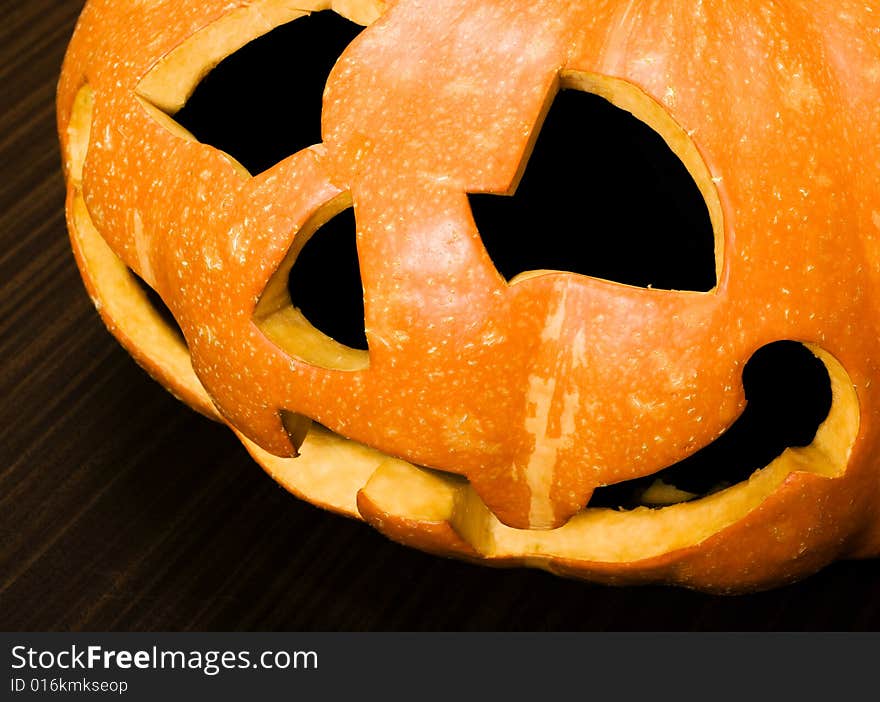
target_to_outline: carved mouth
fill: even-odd
[[[502,562],[526,560],[538,566],[558,558],[588,563],[633,562],[697,544],[742,519],[776,491],[793,472],[808,472],[831,480],[844,475],[859,428],[859,404],[850,376],[836,359],[818,346],[806,345],[824,368],[830,383],[830,408],[807,446],[788,445],[776,458],[730,487],[693,496],[658,509],[644,504],[655,497],[636,480],[606,489],[637,495],[630,509],[610,509],[591,504],[559,529],[543,531],[513,529],[499,522],[462,477],[424,469],[383,455],[380,451],[346,440],[314,424],[303,444],[300,458],[281,458],[268,453],[239,434],[246,448],[269,474],[291,492],[329,510],[364,519],[393,538],[413,541],[424,548]],[[99,309],[124,345],[160,381],[195,408],[214,418],[220,418],[192,369],[186,345],[152,305],[127,268],[104,243],[89,217],[76,181],[71,198],[72,241],[90,291]],[[666,476],[679,489],[697,487],[682,481],[683,467],[698,454],[647,479],[653,482]],[[781,412],[775,407],[759,423],[780,426]],[[709,457],[729,440],[722,437],[704,450]],[[455,534],[440,545],[432,545],[436,534]],[[714,471],[697,472],[717,480],[720,474]],[[734,425],[723,436],[735,436],[740,429]],[[612,499],[616,507],[626,506],[626,499]],[[799,400],[793,399],[788,411],[798,408]]]
[[[831,409],[832,394],[829,376],[824,364],[802,344],[791,341],[781,341],[759,348],[746,365],[742,376],[748,405],[738,419],[710,444],[684,459],[654,474],[598,488],[587,506],[630,510],[640,506],[659,507],[698,499],[747,480],[756,471],[765,467],[788,447],[804,447],[810,444]]]
[[[560,528],[549,530],[519,530],[504,525],[489,511],[466,480],[418,469],[402,462],[387,462],[378,468],[362,491],[358,506],[369,522],[398,539],[416,528],[431,529],[444,522],[473,554],[499,562],[525,558],[531,565],[544,566],[558,559],[585,564],[635,562],[694,546],[743,519],[783,486],[793,473],[810,473],[830,480],[844,475],[859,428],[859,403],[850,376],[836,359],[818,346],[805,345],[824,367],[830,382],[830,408],[807,446],[791,446],[740,482],[710,494],[689,496],[686,500],[657,509],[638,503],[631,509],[611,509],[589,505]],[[681,470],[681,466],[672,466],[666,470]],[[769,424],[780,424],[777,416]],[[456,552],[468,553],[457,545]],[[647,480],[657,481],[657,473]]]

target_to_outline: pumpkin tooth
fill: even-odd
[[[698,497],[698,494],[679,489],[675,485],[669,484],[658,478],[646,489],[642,493],[640,497],[640,502],[645,505],[650,506],[665,506],[688,501]]]

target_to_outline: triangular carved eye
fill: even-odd
[[[288,280],[287,286],[291,302],[313,326],[330,338],[352,349],[367,350],[365,328],[363,290],[359,267],[355,233],[356,229],[354,210],[351,206],[323,224],[307,242],[297,256]]]
[[[248,15],[259,9],[255,5],[231,14],[198,33],[160,62],[140,83],[137,92],[159,122],[179,136],[190,136],[231,156],[253,175],[261,173],[292,154],[321,141],[321,114],[323,90],[332,67],[363,26],[331,10],[305,14],[300,10],[286,10],[278,20],[281,25],[242,45],[241,36],[260,23]],[[378,11],[356,18],[360,21],[371,21]]]
[[[544,122],[517,189],[512,196],[473,194],[469,196],[474,218],[486,248],[500,273],[509,280],[525,271],[546,270],[569,271],[634,286],[709,292],[716,284],[715,237],[704,197],[688,170],[659,134],[640,120],[597,95],[579,90],[564,90],[557,94]]]
[[[281,265],[270,278],[254,312],[254,321],[266,337],[289,355],[316,366],[329,369],[354,371],[366,368],[370,363],[365,329],[363,292],[356,245],[356,223],[350,197],[346,192],[318,209],[301,229]]]

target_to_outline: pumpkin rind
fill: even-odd
[[[880,3],[806,3],[794,9],[754,2],[604,2],[436,0],[427,11],[420,2],[346,1],[333,8],[370,26],[346,50],[331,74],[324,97],[323,143],[299,152],[254,179],[229,157],[187,136],[165,112],[180,106],[205,70],[248,39],[327,3],[187,1],[123,4],[90,0],[73,37],[59,84],[58,117],[68,185],[67,211],[73,247],[87,287],[108,326],[140,364],[189,405],[233,427],[260,464],[294,493],[336,511],[365,519],[390,537],[426,550],[503,565],[534,565],[563,574],[611,582],[663,581],[723,592],[760,588],[802,577],[835,559],[880,553],[880,482],[877,469],[877,283],[880,204]],[[548,272],[507,283],[493,267],[469,211],[467,193],[512,191],[553,96],[560,87],[596,91],[656,128],[687,165],[707,200],[715,229],[719,284],[709,294],[636,288],[572,274]],[[645,558],[599,561],[538,551],[579,519],[594,487],[654,473],[713,441],[743,411],[742,367],[756,349],[782,338],[809,343],[838,376],[841,423],[839,462],[826,472],[805,461],[734,522],[694,542]],[[273,336],[258,305],[289,252],[332,211],[351,201],[356,211],[369,354],[364,363],[317,365],[285,347],[284,332]],[[183,330],[188,348],[171,336],[134,286],[128,267],[158,292]],[[511,533],[512,550],[490,550],[455,512],[490,515],[496,535]],[[419,485],[403,502],[383,503],[388,475]],[[311,418],[334,432],[307,431]]]

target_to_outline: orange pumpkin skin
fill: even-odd
[[[611,583],[669,582],[721,593],[765,588],[802,577],[839,558],[880,554],[877,363],[880,356],[876,291],[880,226],[880,2],[803,3],[798,10],[752,1],[675,3],[450,0],[334,3],[334,10],[370,26],[348,47],[331,74],[324,95],[323,144],[298,152],[254,179],[217,150],[176,131],[166,115],[182,104],[200,76],[222,57],[210,55],[220,36],[233,48],[325,2],[183,0],[147,3],[88,2],[69,48],[58,90],[58,119],[68,185],[67,212],[73,248],[87,288],[112,332],[150,373],[189,405],[231,426],[260,463],[290,491],[333,510],[364,519],[393,539],[430,551],[497,565],[535,565],[557,573]],[[690,169],[707,199],[717,238],[718,286],[709,294],[636,288],[574,274],[548,272],[507,283],[494,269],[470,213],[466,193],[512,191],[551,100],[560,87],[597,91],[657,128]],[[832,411],[809,450],[788,452],[746,483],[689,504],[627,514],[583,508],[595,487],[655,473],[716,439],[744,409],[741,369],[755,350],[780,338],[806,342],[829,367],[834,395]],[[276,310],[259,311],[273,275],[320,221],[351,202],[355,209],[369,354],[348,364],[319,363],[267,331]],[[124,270],[127,265],[160,294],[185,334],[189,355],[150,312]],[[309,417],[335,433],[312,430],[294,458]]]

